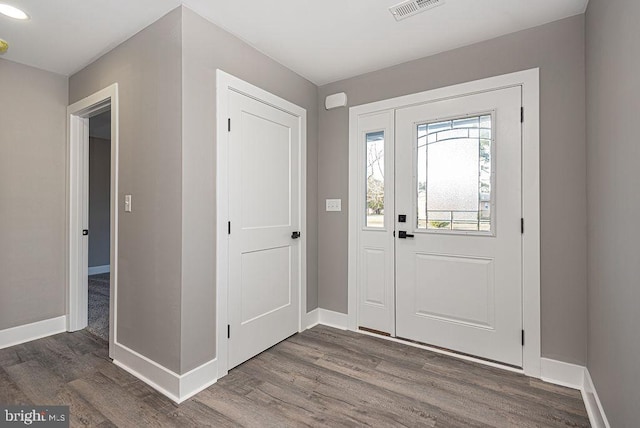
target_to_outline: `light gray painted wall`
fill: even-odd
[[[68,90],[66,77],[0,59],[0,80],[2,84],[0,110],[0,330],[55,317],[65,315],[65,187],[66,113]]]
[[[318,159],[319,181],[319,307],[345,313],[347,310],[347,257],[348,199],[348,108],[325,111],[322,106],[325,96],[337,92],[345,91],[352,106],[459,83],[532,68],[539,67],[541,79],[541,232],[542,353],[547,357],[580,364],[586,363],[586,202],[584,16],[580,15],[553,23],[327,85],[319,88],[319,141]],[[325,198],[342,198],[344,211],[326,213],[323,209]]]
[[[640,115],[640,60],[638,45],[640,38],[640,3],[632,0],[609,1],[590,0],[586,16],[588,182],[589,314],[588,367],[610,423],[612,427],[637,427],[640,420],[640,368],[638,363],[640,354],[640,252],[637,245],[640,240],[636,218],[640,208],[638,185],[640,181],[640,147],[638,133],[638,119]]]
[[[73,103],[104,88],[115,82],[119,84],[119,202],[118,314],[118,342],[176,372],[180,371],[181,240],[182,210],[181,190],[182,86],[181,12],[176,9],[71,77],[69,84],[69,98]],[[124,213],[124,194],[132,194],[133,213]]]
[[[183,198],[182,341],[182,371],[187,371],[215,356],[215,272],[213,264],[215,257],[215,194],[216,88],[216,69],[221,69],[307,109],[307,230],[303,231],[306,235],[308,244],[307,267],[308,294],[307,305],[308,310],[317,308],[317,87],[309,82],[188,9],[184,7],[183,18]]]
[[[89,245],[88,263],[89,267],[109,265],[110,261],[110,147],[110,140],[90,136],[89,145]]]
[[[308,113],[308,296],[307,307],[317,308],[317,87],[186,8],[179,7],[72,77],[70,81],[70,97],[72,103],[115,82],[119,83],[120,115],[119,201],[128,193],[133,194],[133,213],[124,213],[120,203],[119,250],[118,338],[123,344],[174,371],[184,373],[215,357],[215,156],[215,70],[220,68],[306,108]]]

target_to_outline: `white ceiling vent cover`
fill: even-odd
[[[389,10],[395,18],[397,22],[417,14],[444,4],[446,0],[408,0],[389,8]]]

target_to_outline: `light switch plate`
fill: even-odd
[[[132,206],[131,195],[125,195],[124,210],[126,212],[131,212],[132,210]]]
[[[341,211],[341,199],[326,199],[326,211],[332,211],[337,212]]]

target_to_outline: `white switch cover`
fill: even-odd
[[[341,211],[341,199],[326,199],[326,211]]]
[[[132,210],[132,206],[131,195],[125,195],[125,204],[124,208],[125,212],[131,212]]]

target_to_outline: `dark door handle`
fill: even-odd
[[[82,235],[85,236],[89,235],[89,230],[87,229],[83,229],[82,231]]]
[[[292,232],[291,238],[293,239],[297,239],[301,237],[301,232],[297,231],[293,231],[295,232]]]
[[[405,231],[398,231],[398,236],[400,239],[413,238],[414,238],[414,234],[409,234]]]

